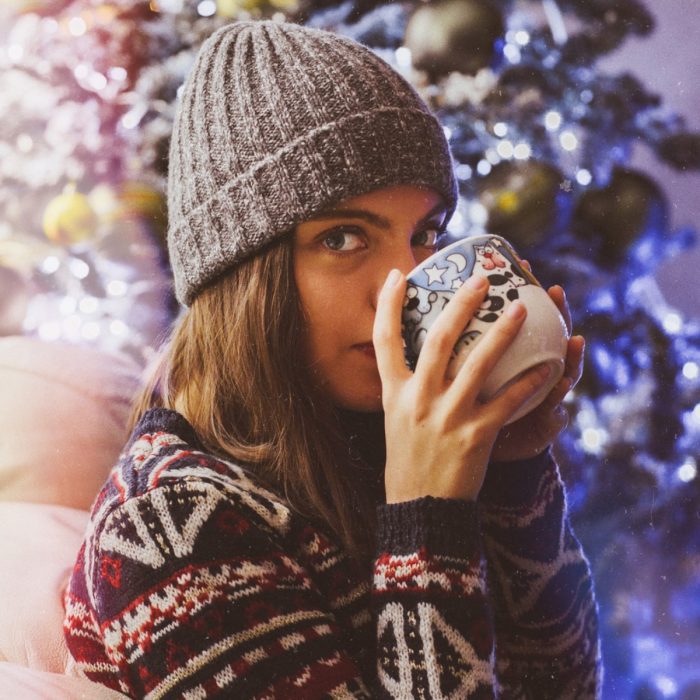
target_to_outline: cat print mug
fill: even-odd
[[[510,418],[512,422],[525,415],[539,405],[563,375],[566,351],[569,334],[564,320],[555,304],[530,271],[524,268],[511,245],[501,237],[489,234],[463,238],[443,248],[419,264],[407,275],[408,283],[402,314],[402,331],[407,365],[414,369],[428,330],[459,287],[474,273],[486,277],[490,286],[486,298],[457,341],[447,371],[448,379],[454,377],[468,355],[491,326],[515,300],[520,300],[527,309],[527,316],[515,339],[486,379],[479,398],[483,401],[488,401],[503,391],[529,369],[543,363],[549,364],[551,369],[548,381]]]

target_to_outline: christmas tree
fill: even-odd
[[[694,243],[694,231],[670,229],[667,194],[651,175],[629,167],[631,145],[643,141],[661,160],[683,170],[700,167],[700,139],[632,74],[607,75],[597,62],[632,35],[645,36],[653,30],[653,17],[640,0],[445,0],[384,3],[373,0],[254,0],[48,1],[15,0],[2,7],[1,89],[0,244],[0,334],[21,333],[86,342],[124,351],[145,362],[156,347],[174,314],[163,241],[168,141],[179,90],[201,42],[220,25],[237,19],[270,18],[299,22],[345,34],[365,43],[404,74],[437,113],[449,135],[462,197],[448,230],[453,239],[485,231],[506,236],[530,263],[545,286],[558,282],[566,288],[578,332],[587,338],[587,366],[583,379],[569,400],[571,424],[555,448],[568,486],[571,513],[594,570],[601,615],[607,699],[700,698],[700,543],[698,462],[700,445],[700,328],[667,303],[653,277],[658,266]]]

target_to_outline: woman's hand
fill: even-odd
[[[533,457],[545,450],[568,424],[568,414],[562,402],[565,397],[578,382],[581,376],[583,367],[584,340],[582,336],[574,336],[569,339],[563,377],[538,407],[517,421],[503,428],[495,442],[492,457],[493,461],[514,461]],[[564,291],[560,286],[554,286],[547,291],[559,309],[565,321],[570,335],[572,327],[571,317]]]
[[[387,453],[385,473],[386,497],[388,504],[427,496],[471,500],[478,496],[496,437],[506,421],[547,379],[547,370],[542,367],[531,370],[495,399],[484,404],[477,399],[486,377],[515,337],[526,315],[526,308],[519,301],[511,305],[470,353],[453,380],[446,379],[446,370],[457,339],[482,302],[488,289],[487,279],[472,276],[455,294],[428,333],[414,372],[405,366],[400,318],[406,283],[402,274],[394,269],[380,292],[374,325],[373,340],[382,387]]]

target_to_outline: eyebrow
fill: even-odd
[[[353,209],[340,208],[323,211],[313,216],[309,220],[318,221],[333,219],[352,218],[363,220],[382,229],[387,230],[391,228],[391,222],[386,218],[368,210],[360,209]],[[446,213],[446,208],[444,204],[438,203],[425,215],[417,222],[417,225],[424,223],[436,214],[440,212]]]

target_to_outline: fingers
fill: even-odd
[[[562,402],[573,386],[573,382],[571,378],[565,376],[554,387],[543,402],[544,407],[552,410]]]
[[[559,310],[566,324],[567,330],[570,336],[572,329],[572,318],[564,289],[560,285],[556,285],[549,288],[548,293],[550,297],[554,302]]]
[[[535,410],[536,415],[534,420],[536,420],[535,427],[531,434],[532,438],[531,444],[533,456],[537,454],[553,443],[556,438],[567,426],[569,422],[569,416],[568,412],[564,406],[558,405],[553,408],[548,406],[543,403]]]
[[[571,337],[568,342],[565,362],[564,377],[571,379],[572,384],[571,389],[575,386],[581,378],[583,370],[583,365],[585,346],[585,339],[579,335]]]
[[[582,364],[584,344],[583,336],[575,336],[570,339],[565,364],[564,374],[560,380],[552,389],[536,410],[537,414],[556,414],[560,412],[565,414],[568,422],[568,415],[565,408],[560,405],[566,396],[577,384],[582,374]]]
[[[584,346],[584,340],[582,336],[575,336],[570,339],[563,376],[533,413],[529,416],[531,420],[535,419],[539,422],[554,423],[559,428],[556,434],[568,424],[568,413],[565,407],[561,405],[566,396],[575,386],[579,380],[582,372],[582,362]]]
[[[525,306],[521,302],[517,301],[509,305],[506,311],[485,334],[469,355],[457,373],[450,390],[453,394],[457,394],[460,399],[470,404],[476,400],[486,378],[516,336],[527,314]]]
[[[403,303],[406,281],[403,275],[398,269],[393,269],[389,274],[379,294],[373,330],[373,341],[378,368],[383,385],[410,375],[410,370],[405,366],[401,328],[401,310]]]
[[[566,427],[569,421],[569,414],[565,407],[561,405],[561,401],[571,387],[571,380],[563,378],[548,395],[542,403],[533,410],[518,420],[503,427],[495,444],[492,457],[497,461],[510,461],[524,459],[535,456],[552,444],[557,437]],[[504,411],[509,411],[511,407],[505,407]],[[483,408],[488,409],[488,404]]]
[[[489,288],[488,282],[486,278],[477,275],[469,278],[460,288],[438,316],[428,333],[420,353],[416,367],[416,374],[421,375],[430,383],[431,378],[440,383],[444,382],[445,373],[455,345],[459,337],[480,306]]]
[[[544,363],[531,369],[511,385],[501,394],[487,403],[485,407],[492,415],[495,421],[503,423],[509,419],[532,395],[536,393],[549,378],[551,373],[551,368]]]
[[[535,427],[533,431],[542,447],[552,443],[561,431],[567,427],[569,420],[569,415],[567,410],[561,403],[571,387],[571,381],[565,378],[560,381],[540,405],[533,411],[532,420]]]
[[[556,285],[549,288],[548,293],[557,306],[565,321],[569,335],[572,331],[572,320],[564,289],[560,285]],[[520,259],[520,264],[529,272],[533,272],[529,261],[524,259]]]

